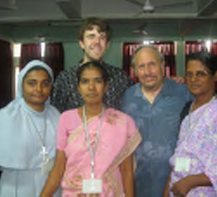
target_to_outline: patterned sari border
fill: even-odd
[[[111,184],[112,188],[114,188],[115,193],[115,197],[122,197],[123,195],[123,191],[121,190],[121,186],[117,179],[113,176],[113,172],[126,158],[132,154],[137,147],[141,141],[141,137],[138,131],[137,131],[131,138],[124,147],[121,152],[116,158],[113,163],[108,169],[103,176],[104,179],[108,179]]]
[[[132,136],[131,139],[129,139],[127,143],[124,147],[121,152],[116,158],[113,163],[108,169],[103,176],[104,177],[109,175],[107,174],[109,174],[123,162],[124,160],[125,159],[133,153],[141,141],[141,137],[138,131],[134,133],[136,134]]]
[[[69,144],[80,134],[84,131],[84,123],[78,127],[69,135],[68,140],[68,144]],[[88,125],[97,118],[100,116],[97,116],[99,115],[95,116],[88,120],[87,123]]]

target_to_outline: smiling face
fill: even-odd
[[[213,75],[212,75],[210,71],[201,61],[197,60],[191,60],[187,62],[186,75],[186,82],[190,92],[195,96],[212,96],[214,95],[215,85],[216,76],[217,74]]]
[[[42,70],[33,70],[28,73],[27,74],[24,78],[22,88],[23,86],[23,96],[25,101],[28,106],[37,111],[42,111],[44,108],[45,101],[47,100],[50,94],[51,90],[51,80],[48,74],[45,70],[41,69]]]
[[[144,90],[153,91],[157,90],[161,88],[163,84],[163,64],[162,66],[159,58],[156,52],[151,48],[144,48],[137,52],[137,53],[135,57],[135,72],[138,77],[139,81],[142,83]]]
[[[83,40],[79,40],[79,43],[84,52],[84,62],[91,61],[98,61],[102,60],[102,58],[107,49],[109,45],[109,42],[107,42],[106,33],[104,32],[99,32],[98,27],[96,26],[92,26],[94,27],[90,30],[86,30],[84,33]]]
[[[99,68],[98,68],[91,66],[84,69],[81,74],[79,83],[78,90],[86,104],[102,104],[103,102],[103,97],[108,87],[108,83],[105,83],[104,79],[103,78],[102,73]]]

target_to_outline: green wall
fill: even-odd
[[[174,22],[148,23],[145,28],[149,35],[136,34],[132,32],[133,29],[138,28],[138,23],[129,23],[119,24],[113,25],[113,35],[110,46],[107,51],[104,57],[104,61],[110,64],[121,68],[123,59],[122,54],[122,44],[125,42],[142,42],[143,40],[164,41],[175,41],[177,46],[176,57],[177,75],[183,76],[185,67],[185,54],[184,41],[202,40],[209,39],[215,40],[217,37],[217,20],[193,21],[189,21],[189,23],[185,21],[186,22],[172,23]],[[65,57],[65,69],[77,64],[83,57],[83,53],[78,43],[77,34],[78,26],[65,26],[43,25],[39,23],[32,23],[32,25],[0,25],[0,39],[5,39],[12,42],[31,43],[35,42],[39,42],[42,37],[48,42],[62,42],[64,47]]]
[[[65,69],[67,69],[77,64],[83,57],[83,52],[80,47],[78,43],[78,41],[74,42],[64,42],[63,44],[64,48],[65,60]],[[122,43],[117,41],[112,41],[103,59],[104,59],[105,62],[107,62],[112,65],[118,67],[122,68]]]
[[[64,51],[64,52],[65,69],[67,69],[75,65],[82,59],[83,55],[83,53],[78,43],[79,42],[70,42],[66,43],[63,43]]]

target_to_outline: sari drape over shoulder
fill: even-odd
[[[177,143],[177,147],[174,154],[170,159],[170,163],[173,169],[175,165],[175,161],[177,157],[185,157],[190,159],[190,170],[187,172],[177,172],[173,171],[171,175],[171,183],[170,185],[189,175],[196,174],[205,173],[209,178],[213,186],[211,187],[206,186],[202,187],[197,187],[190,190],[186,197],[198,197],[202,196],[211,197],[217,197],[217,100],[214,100],[210,105],[206,104],[191,113],[190,117],[191,121],[191,125],[194,125],[192,129],[189,130],[189,115],[185,117],[181,125],[180,136],[179,140]],[[170,197],[174,196],[171,192]]]
[[[119,166],[128,156],[132,154],[140,142],[141,138],[131,117],[117,110],[115,110],[110,108],[105,110],[105,112],[103,116],[101,130],[98,142],[94,159],[94,166],[95,178],[103,180],[103,190],[100,196],[105,197],[114,197],[124,196],[121,173],[120,172]],[[63,194],[64,197],[69,195],[78,196],[86,196],[81,193],[83,179],[90,179],[91,173],[91,165],[90,167],[91,158],[86,139],[84,128],[84,124],[78,114],[78,110],[74,109],[66,112],[61,115],[58,129],[57,146],[59,150],[64,150],[67,158],[66,168],[62,182]],[[88,120],[88,128],[91,145],[94,146],[97,131],[100,119],[98,115]]]

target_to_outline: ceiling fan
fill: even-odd
[[[144,4],[136,0],[135,1],[133,0],[126,0],[129,2],[133,3],[137,5],[142,6],[143,12],[146,13],[150,13],[154,12],[155,8],[152,4],[151,6],[150,0],[146,0]]]
[[[16,0],[1,0],[0,3],[0,10],[13,10],[17,9],[17,4]]]
[[[142,7],[142,11],[140,12],[145,13],[152,13],[156,11],[157,10],[159,10],[165,8],[169,8],[181,6],[184,6],[192,4],[192,0],[188,0],[177,2],[164,3],[161,2],[160,5],[155,5],[155,6],[151,4],[150,0],[147,0],[143,3],[138,0],[124,0],[135,5]]]

